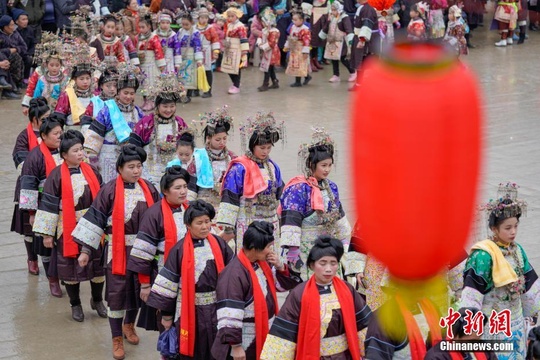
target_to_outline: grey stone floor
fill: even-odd
[[[82,285],[82,298],[86,316],[84,324],[72,321],[67,297],[59,299],[50,297],[47,281],[43,274],[38,277],[27,274],[25,252],[21,237],[9,231],[13,207],[12,200],[16,175],[11,158],[11,153],[16,136],[26,125],[26,120],[20,113],[19,102],[1,100],[0,105],[0,182],[0,233],[2,237],[0,244],[0,358],[27,359],[110,359],[111,343],[107,320],[99,318],[89,307],[89,284]],[[529,202],[528,216],[523,218],[518,239],[525,247],[534,267],[540,268],[540,251],[537,246],[540,223],[537,212],[540,201],[540,140],[539,108],[540,104],[540,73],[539,69],[540,37],[538,33],[531,33],[529,41],[524,45],[497,49],[493,45],[497,34],[480,27],[474,34],[473,42],[478,45],[464,61],[476,71],[483,91],[486,117],[486,154],[482,182],[482,201],[495,194],[498,182],[512,180],[521,185],[521,196]],[[343,83],[329,84],[331,70],[327,66],[323,73],[314,74],[314,80],[306,88],[290,89],[287,84],[292,80],[283,73],[278,73],[283,88],[262,94],[255,89],[262,81],[262,73],[253,68],[243,72],[242,95],[230,96],[225,93],[229,83],[225,74],[217,74],[215,96],[210,99],[195,98],[191,103],[178,109],[178,114],[187,120],[195,119],[200,113],[228,104],[237,124],[258,110],[273,110],[277,118],[286,120],[288,132],[286,148],[276,147],[271,155],[280,165],[286,180],[297,174],[296,153],[299,143],[308,140],[310,125],[326,125],[338,141],[339,157],[337,167],[331,177],[339,184],[346,211],[353,222],[355,217],[351,202],[347,141],[349,95],[343,70]],[[126,344],[126,358],[131,359],[145,359],[158,358],[155,349],[157,334],[140,331],[141,341],[137,347]],[[451,93],[446,89],[439,89],[455,99],[455,115],[459,117],[459,93]],[[239,134],[236,130],[229,147],[235,151],[240,151]]]

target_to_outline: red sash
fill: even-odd
[[[39,142],[37,136],[36,136],[32,126],[31,123],[29,123],[26,129],[28,141],[28,145],[29,151],[38,146],[39,146]]]
[[[61,167],[61,174],[62,184],[61,188],[63,221],[63,256],[69,258],[75,258],[79,253],[78,245],[73,240],[72,233],[75,228],[77,222],[76,217],[74,198],[70,172],[69,167],[65,161]],[[100,188],[100,185],[98,179],[91,166],[83,162],[80,165],[81,172],[89,186],[92,196],[94,200]]]
[[[115,275],[125,275],[126,269],[125,233],[125,209],[124,202],[125,198],[124,189],[124,182],[121,176],[119,174],[116,180],[115,196],[112,217],[112,228],[113,238],[112,251],[113,255],[112,264],[112,273]],[[148,207],[152,206],[154,202],[152,195],[146,183],[143,179],[139,179],[137,183],[141,186]]]
[[[39,145],[40,150],[42,153],[44,157],[46,172],[46,177],[48,177],[51,171],[57,166],[55,161],[49,149],[45,144],[43,140]]]
[[[320,360],[320,329],[321,325],[320,304],[320,295],[313,275],[307,283],[302,297],[296,356],[296,360]],[[352,359],[356,360],[360,360],[360,352],[356,322],[354,300],[351,291],[348,287],[345,282],[334,276],[333,284],[342,312],[346,336]]]
[[[269,331],[269,318],[267,302],[254,269],[251,263],[242,249],[238,254],[238,258],[240,262],[245,268],[249,272],[252,284],[254,301],[255,315],[256,345],[256,359],[259,359],[267,336]],[[275,315],[278,315],[278,304],[275,284],[271,268],[267,263],[258,261],[259,265],[263,271],[270,289],[274,301],[275,309]]]
[[[164,254],[164,262],[167,259],[170,251],[173,248],[177,241],[177,228],[174,219],[171,207],[168,202],[164,199],[162,199],[161,204],[164,226],[165,245]],[[183,206],[184,210],[188,208],[188,204],[185,203],[180,206]]]
[[[195,337],[196,326],[195,307],[195,268],[194,247],[191,233],[189,230],[184,238],[183,251],[183,256],[181,264],[181,270],[182,302],[180,314],[180,329],[179,333],[180,355],[194,357]],[[216,238],[210,233],[207,238],[213,254],[218,274],[224,269],[224,261],[222,251]]]

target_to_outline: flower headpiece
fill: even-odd
[[[117,82],[119,78],[119,74],[116,66],[109,66],[108,67],[107,62],[102,62],[97,69],[101,74],[98,82],[101,84],[114,81]]]
[[[65,36],[63,44],[63,54],[65,57],[65,66],[72,69],[72,70],[93,72],[99,65],[99,60],[96,56],[92,56],[92,50],[89,45],[71,36]]]
[[[518,191],[519,187],[516,183],[508,182],[499,184],[499,186],[496,199],[490,199],[487,204],[480,206],[480,210],[486,212],[487,217],[493,214],[497,217],[502,217],[507,218],[525,215],[527,206],[527,203],[523,200],[518,198]]]
[[[180,101],[180,99],[185,90],[182,84],[178,80],[177,75],[173,72],[171,73],[166,73],[159,75],[156,79],[155,83],[147,89],[147,93],[150,98],[154,98],[161,97],[162,99],[171,100],[176,102]]]
[[[96,30],[96,25],[91,15],[92,13],[92,7],[87,5],[79,7],[70,18],[71,24],[68,28],[69,28],[71,34],[78,36],[82,33],[87,33],[90,37]]]
[[[239,20],[241,18],[245,15],[241,9],[239,4],[233,1],[234,2],[230,2],[226,3],[227,8],[223,14],[223,15],[226,19],[228,13],[233,12]]]
[[[276,24],[276,16],[273,11],[272,8],[268,7],[266,7],[260,16],[262,21],[268,26],[275,26]]]
[[[137,69],[132,65],[127,65],[123,64],[119,69],[118,81],[117,86],[118,91],[125,88],[131,88],[138,89],[145,77],[142,72],[138,73],[135,71]]]
[[[201,115],[199,120],[193,120],[192,123],[195,129],[197,136],[201,137],[212,136],[216,133],[216,129],[223,128],[227,131],[234,129],[233,124],[234,120],[232,116],[228,113],[228,105],[225,105],[212,112],[207,112]]]
[[[62,39],[56,34],[49,32],[43,32],[42,37],[41,43],[36,46],[34,54],[34,63],[39,64],[45,63],[48,59],[55,58],[60,59],[62,52],[63,46]]]
[[[258,112],[255,116],[249,117],[240,127],[241,141],[242,151],[247,151],[249,142],[252,136],[255,134],[259,137],[264,138],[264,143],[274,144],[281,139],[283,145],[285,142],[285,126],[284,121],[276,121],[272,112],[265,113],[263,112]]]
[[[429,5],[425,2],[421,1],[416,4],[418,10],[422,18],[425,18],[427,14],[429,11]]]
[[[335,143],[328,132],[326,131],[324,127],[312,127],[313,132],[311,136],[311,143],[305,143],[300,145],[298,155],[298,164],[299,170],[303,172],[306,176],[311,176],[311,169],[308,168],[307,164],[307,160],[309,156],[310,152],[317,151],[326,152],[330,154],[335,160],[336,154],[335,147]]]
[[[309,5],[313,6],[310,4],[306,3],[302,3],[303,7],[296,4],[292,6],[291,10],[290,11],[291,16],[296,15],[294,14],[305,15],[306,11],[308,11],[306,7],[306,6],[309,7]],[[303,4],[307,4],[305,5]]]

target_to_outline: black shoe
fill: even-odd
[[[526,34],[524,33],[520,33],[518,42],[516,43],[519,44],[523,44],[525,40]]]
[[[293,83],[289,86],[294,87],[302,87],[302,84],[300,82],[296,82],[294,83]]]
[[[268,83],[263,83],[263,85],[259,87],[258,86],[258,90],[259,92],[263,92],[268,91],[269,88]]]
[[[72,311],[72,317],[75,321],[79,322],[83,322],[84,320],[84,315],[83,310],[81,305],[76,305],[78,306],[73,306],[71,307]]]
[[[212,97],[212,93],[210,92],[205,92],[200,96],[203,98],[208,98]]]
[[[193,97],[199,97],[200,95],[200,94],[199,90],[194,90],[192,96]]]
[[[12,85],[7,82],[4,76],[0,76],[0,89],[12,89]]]
[[[269,86],[269,89],[278,89],[279,87],[279,82],[277,79],[272,81],[272,85]]]
[[[105,318],[107,318],[107,310],[103,302],[104,301],[94,302],[92,298],[90,301],[90,303],[91,309],[96,310],[96,311],[100,317]]]
[[[18,95],[12,91],[3,91],[2,94],[2,98],[9,100],[21,99],[21,96]]]
[[[183,100],[182,98],[182,103],[186,104],[191,102],[191,97],[186,96]]]
[[[312,78],[309,74],[304,80],[303,86],[304,85],[308,85],[309,83],[312,79]]]

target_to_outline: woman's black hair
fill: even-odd
[[[306,265],[309,267],[314,263],[323,257],[327,256],[331,256],[336,258],[339,263],[344,253],[344,249],[343,245],[340,240],[331,237],[325,236],[319,236],[315,242],[308,256]]]
[[[177,179],[183,179],[188,185],[190,181],[190,176],[188,172],[180,166],[175,165],[166,169],[165,172],[160,181],[160,188],[162,193],[169,189]]]
[[[294,15],[298,15],[302,20],[305,20],[305,14],[301,11],[296,11],[292,14],[291,19]]]
[[[210,127],[207,125],[204,130],[204,135],[206,140],[209,137],[211,137],[220,133],[226,133],[228,136],[228,131],[230,130],[231,126],[230,122],[218,121],[215,125],[215,127]]]
[[[526,358],[528,360],[533,360],[540,359],[540,326],[536,326],[529,331],[528,338],[528,345],[527,349]]]
[[[124,166],[128,162],[137,160],[143,163],[146,161],[147,155],[144,149],[140,147],[136,146],[132,144],[126,144],[120,148],[120,153],[117,159],[116,166],[117,172],[120,167]]]
[[[188,133],[190,132],[185,132],[181,134],[177,140],[176,146],[177,150],[179,146],[190,146],[194,151],[195,147],[195,139],[193,135],[194,134]]]
[[[169,97],[170,96],[165,97],[158,95],[155,100],[155,104],[156,108],[160,105],[164,104],[175,103],[179,102],[180,101],[180,97],[179,94],[177,98],[177,96]],[[175,114],[172,115],[175,116]]]
[[[147,14],[140,18],[140,22],[144,22],[145,23],[149,26],[150,30],[150,31],[154,31],[153,26],[152,18],[150,14]]]
[[[180,18],[181,20],[185,19],[189,21],[189,22],[193,24],[193,18],[191,14],[186,12],[187,13],[183,13]]]
[[[76,130],[67,130],[62,134],[61,138],[60,149],[59,147],[60,154],[63,158],[63,154],[67,153],[71,147],[72,147],[77,144],[79,144],[84,145],[84,141],[85,141],[84,137],[81,132],[80,132]]]
[[[334,161],[334,149],[332,145],[317,145],[309,148],[309,153],[306,160],[306,168],[314,171],[318,163],[328,159],[332,159],[332,164]]]
[[[116,68],[112,67],[108,67],[103,71],[98,80],[98,88],[101,89],[104,84],[104,83],[112,81],[117,81],[118,77],[118,72]]]
[[[252,249],[261,251],[265,249],[270,243],[274,242],[274,227],[271,223],[264,221],[253,221],[248,227],[246,231],[243,236],[243,248],[246,250],[250,250]]]
[[[191,225],[195,218],[207,215],[211,221],[215,216],[215,210],[213,206],[209,203],[202,200],[196,200],[189,203],[189,206],[184,215],[184,223],[187,225]]]
[[[253,152],[255,146],[260,145],[265,145],[269,144],[274,145],[280,138],[279,131],[271,131],[270,128],[266,128],[263,132],[254,132],[249,140],[248,147],[251,152]]]
[[[44,138],[43,137],[43,135],[47,135],[54,129],[59,126],[63,129],[63,122],[62,122],[57,119],[53,117],[44,118],[39,130],[40,137]]]
[[[34,118],[39,119],[50,110],[49,107],[46,97],[40,96],[40,97],[34,98],[30,100],[29,105],[29,109],[28,113],[29,121],[32,122]]]
[[[521,208],[510,199],[503,199],[500,203],[504,208],[505,204],[508,211],[502,210],[495,210],[491,212],[489,217],[488,224],[489,228],[496,228],[506,219],[515,217],[519,221],[522,214]]]
[[[77,65],[73,67],[71,75],[71,79],[75,79],[81,76],[86,74],[90,76],[91,77],[92,76],[92,72],[88,66],[77,66]]]
[[[118,24],[119,21],[118,20],[114,15],[110,14],[103,16],[101,20],[102,24],[104,25],[111,21],[115,23],[115,25]]]
[[[469,310],[472,314],[473,318],[474,317],[476,313],[480,312],[481,311],[477,308],[473,307],[463,307],[458,310],[459,315],[460,313],[460,317],[452,326],[452,331],[455,339],[456,338],[460,338],[464,336],[465,336],[465,327],[467,324],[465,320],[465,318],[467,315],[466,311]],[[485,326],[488,320],[488,319],[485,315],[484,317],[484,321],[483,322]]]

